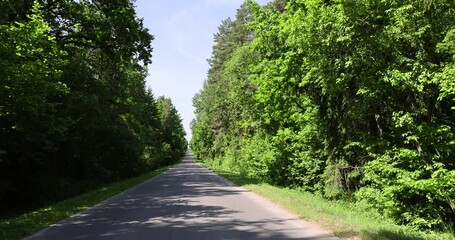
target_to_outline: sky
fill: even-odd
[[[244,0],[136,0],[135,4],[137,16],[143,19],[144,25],[156,39],[152,42],[153,52],[152,63],[148,68],[147,87],[151,88],[155,96],[164,96],[170,98],[183,119],[183,124],[187,133],[187,140],[191,139],[190,123],[194,116],[194,109],[192,105],[192,97],[201,89],[209,67],[207,61],[211,56],[213,41],[213,36],[218,30],[221,21],[229,17],[234,18],[237,10]],[[262,6],[270,0],[256,0]]]

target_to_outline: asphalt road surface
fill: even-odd
[[[257,195],[234,185],[196,163],[191,156],[187,155],[182,163],[164,173],[72,217],[62,221],[27,238],[28,240],[45,239],[167,239],[177,240],[216,239],[230,240],[239,239],[337,239],[317,226],[301,220],[296,216],[287,212]]]

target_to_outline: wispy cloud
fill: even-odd
[[[213,33],[218,23],[213,21],[209,11],[200,5],[195,5],[191,7],[183,9],[172,14],[164,25],[169,38],[167,40],[179,53],[193,61],[203,65],[205,64],[205,59],[210,53],[210,47],[206,47],[212,45]]]
[[[194,95],[202,86],[207,74],[208,66],[206,59],[210,58],[213,44],[213,35],[218,31],[218,27],[222,20],[235,15],[237,9],[244,0],[185,0],[163,1],[137,0],[136,4],[139,17],[144,18],[144,23],[151,33],[155,35],[153,58],[153,63],[149,68],[149,76],[147,80],[147,84],[156,96],[164,95],[170,97],[183,119],[186,132],[191,136],[189,125],[194,116],[192,104],[192,99]],[[264,3],[268,0],[260,0],[259,3]]]

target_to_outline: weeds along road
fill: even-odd
[[[196,163],[191,155],[187,155],[182,163],[164,173],[72,217],[62,221],[27,238],[28,240],[47,239],[178,239],[192,240],[197,239],[323,239],[337,239],[325,231],[310,223],[301,220],[264,199],[227,181]]]

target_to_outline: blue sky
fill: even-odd
[[[194,109],[192,105],[192,99],[195,93],[201,89],[209,66],[206,59],[210,58],[213,44],[213,36],[217,31],[221,21],[229,17],[234,18],[237,9],[244,0],[174,0],[170,1],[162,0],[137,0],[135,4],[138,17],[144,19],[144,24],[155,38],[152,44],[154,50],[152,59],[153,63],[149,67],[149,75],[147,79],[147,86],[151,88],[156,97],[163,95],[170,98],[182,117],[188,140],[192,137],[189,125],[194,116]],[[258,4],[265,5],[270,0],[258,0]]]

